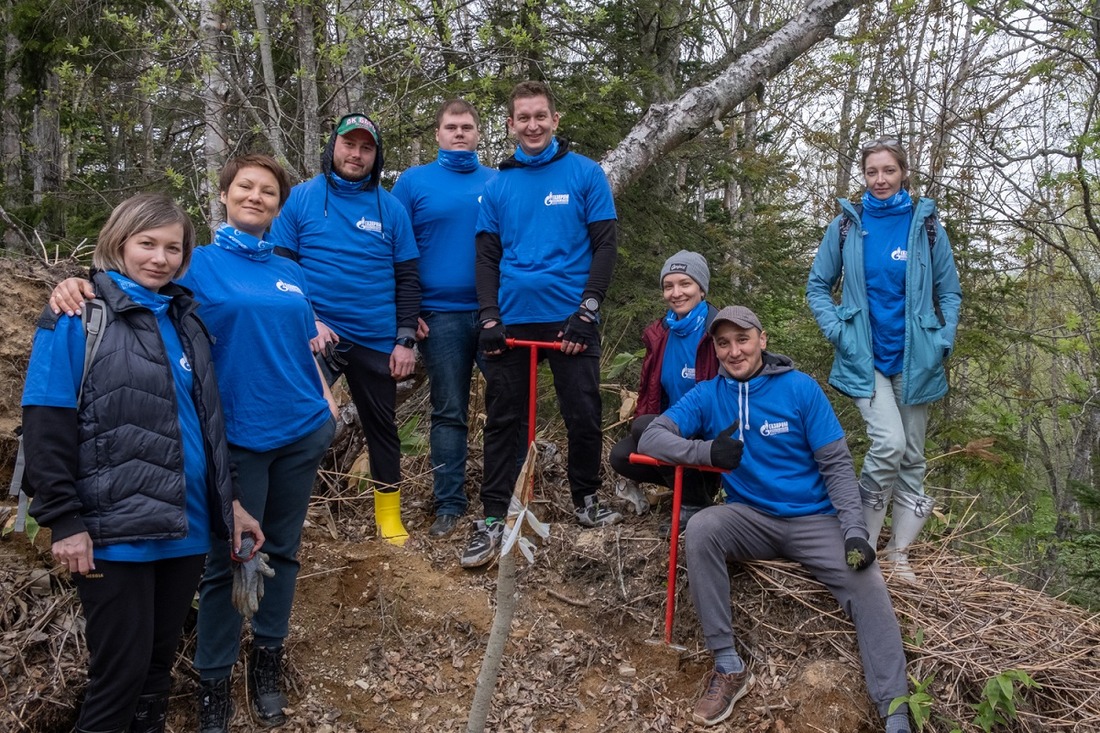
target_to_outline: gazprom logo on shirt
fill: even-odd
[[[692,366],[685,366],[681,372],[681,377],[686,380],[695,380],[696,369]]]
[[[789,422],[785,421],[769,422],[765,421],[760,428],[760,434],[764,436],[769,436],[781,434],[789,432]]]
[[[284,282],[281,279],[276,282],[276,288],[283,292],[295,293],[300,295],[304,295],[303,291],[296,284]]]
[[[187,372],[192,372],[191,366],[185,354],[180,356],[179,362],[180,366]]]
[[[544,200],[544,206],[568,205],[570,197],[568,193],[564,194],[553,194],[551,191]]]
[[[891,254],[891,258],[895,261],[907,261],[907,251],[899,246],[898,248],[894,250]]]
[[[368,220],[364,217],[359,220],[356,224],[357,228],[363,231],[374,232],[382,232],[382,225],[380,221]]]

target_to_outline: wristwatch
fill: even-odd
[[[600,307],[600,301],[592,296],[583,300],[580,307],[594,314],[598,314]]]
[[[414,347],[416,342],[414,338],[406,336],[407,337],[403,337],[395,339],[395,344],[410,349]]]

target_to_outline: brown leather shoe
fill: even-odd
[[[693,716],[695,721],[705,726],[714,725],[726,719],[731,713],[735,703],[747,693],[755,679],[747,668],[739,673],[722,674],[712,669],[706,680],[706,690],[695,706]]]

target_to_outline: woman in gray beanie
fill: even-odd
[[[712,378],[718,374],[718,360],[707,328],[718,311],[705,300],[710,278],[708,263],[700,253],[682,250],[666,260],[660,274],[661,294],[669,309],[665,315],[645,327],[642,338],[645,349],[635,417],[629,433],[612,448],[609,458],[610,466],[625,479],[617,493],[640,495],[633,482],[655,483],[672,486],[673,470],[630,464],[629,455],[637,450],[637,440],[654,417],[670,407],[699,382]],[[696,512],[712,503],[719,483],[712,474],[686,471],[684,476],[681,515],[681,531]],[[670,534],[671,518],[658,526],[662,536]],[[641,513],[646,507],[636,501],[635,508]]]

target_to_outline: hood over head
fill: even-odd
[[[321,157],[321,170],[331,184],[331,176],[333,172],[333,157],[337,136],[355,129],[366,129],[374,139],[377,151],[374,163],[368,178],[361,182],[361,190],[367,190],[377,187],[381,179],[384,164],[383,145],[380,129],[375,121],[363,113],[353,112],[342,117],[335,126]]]

